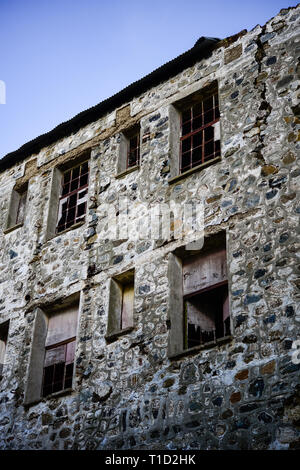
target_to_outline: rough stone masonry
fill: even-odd
[[[8,325],[0,390],[0,449],[300,449],[300,406],[299,361],[295,360],[295,343],[299,338],[300,313],[297,309],[299,274],[297,229],[300,209],[297,197],[299,130],[300,39],[299,34],[300,5],[282,11],[264,25],[220,41],[208,39],[168,64],[109,100],[38,138],[0,161],[0,246],[0,325]],[[170,282],[169,255],[185,244],[183,240],[114,240],[100,236],[109,224],[98,209],[102,203],[116,204],[120,195],[127,197],[133,210],[139,201],[148,204],[195,201],[204,202],[205,240],[223,231],[226,236],[231,335],[226,341],[185,351],[172,357],[167,353],[170,330]],[[25,395],[33,368],[34,348],[39,347],[38,312],[62,304],[74,295],[80,295],[75,357],[76,365],[71,389],[30,402]],[[213,82],[217,82],[220,112],[221,139],[221,159],[194,171],[176,175],[174,149],[174,105]],[[54,183],[56,167],[73,165],[84,152],[89,152],[88,204],[85,222],[51,236],[51,208],[58,194]],[[108,337],[110,280],[134,269],[134,306],[132,327]],[[140,164],[129,171],[117,171],[122,133],[138,124],[141,137]],[[26,187],[27,193],[24,221],[9,229],[6,223],[14,206],[12,195]]]

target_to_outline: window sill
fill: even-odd
[[[122,178],[122,177],[127,175],[128,174],[129,174],[134,171],[138,170],[141,167],[138,165],[136,165],[132,167],[125,170],[121,172],[116,175],[115,176],[116,179]]]
[[[62,390],[48,395],[44,397],[41,397],[35,401],[23,403],[26,408],[29,408],[42,402],[46,402],[48,400],[54,398],[58,398],[67,395],[72,394],[70,393],[74,392],[74,388],[69,388]]]
[[[117,331],[113,333],[105,335],[105,338],[108,343],[112,342],[118,339],[119,337],[124,335],[134,330],[134,329],[133,325],[132,327],[129,327],[122,330]]]
[[[52,393],[46,396],[41,398],[42,401],[47,400],[52,398],[56,398],[62,396],[68,395],[74,391],[75,390],[72,387]]]
[[[23,223],[18,223],[20,224],[17,224],[8,228],[7,228],[4,230],[3,231],[4,235],[5,234],[9,233],[23,226]]]
[[[233,338],[232,336],[225,336],[225,337],[217,339],[216,341],[211,341],[202,345],[196,346],[192,348],[182,351],[178,353],[172,354],[168,356],[170,360],[177,359],[178,359],[185,356],[196,354],[204,350],[211,349],[218,346],[222,346],[223,345],[231,342]]]
[[[217,157],[193,168],[184,172],[184,173],[177,175],[173,177],[168,180],[168,184],[173,184],[180,180],[185,178],[196,172],[200,171],[216,163],[221,161],[221,157]]]
[[[76,229],[80,227],[85,224],[85,221],[81,221],[62,231],[58,233],[54,233],[56,234],[54,235],[47,240],[48,241],[55,238],[68,232]]]

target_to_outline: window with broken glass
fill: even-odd
[[[188,349],[211,342],[215,342],[219,339],[230,335],[230,321],[229,308],[228,287],[226,263],[226,249],[218,249],[214,251],[190,257],[183,260],[182,268],[183,278],[184,331],[184,348]]]
[[[87,161],[67,170],[63,173],[62,180],[61,194],[59,202],[58,220],[56,232],[59,233],[80,222],[84,222],[86,213],[88,192],[89,170],[88,163]]]
[[[72,307],[49,316],[48,327],[45,348],[44,368],[42,390],[42,396],[46,396],[72,387],[74,364],[76,341],[76,335],[78,311],[77,307]]]
[[[181,111],[181,127],[180,150],[180,173],[184,172],[220,156],[220,136],[218,94],[216,90],[208,95],[205,95],[200,99],[190,104]]]

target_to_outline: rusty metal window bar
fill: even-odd
[[[132,136],[128,138],[128,142],[127,161],[127,168],[130,168],[134,166],[139,165],[140,155],[140,131],[139,131]]]
[[[220,156],[220,138],[216,139],[214,125],[219,121],[220,113],[219,115],[218,95],[217,91],[204,98],[181,112],[180,163],[180,174],[199,165]]]
[[[46,347],[42,391],[42,396],[44,397],[50,394],[65,390],[72,387],[74,364],[75,350],[76,338],[74,337],[63,342]]]
[[[77,223],[85,220],[87,204],[88,186],[89,174],[88,161],[76,166],[71,169],[67,170],[63,173],[61,193],[59,204],[57,231],[59,233],[67,229]]]

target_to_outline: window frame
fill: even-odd
[[[202,101],[206,98],[217,93],[218,99],[218,107],[220,113],[220,104],[218,86],[218,80],[214,80],[203,87],[196,89],[193,86],[193,91],[186,91],[182,92],[177,100],[169,105],[169,121],[170,125],[169,138],[170,172],[168,180],[169,185],[175,184],[180,180],[186,178],[194,173],[205,169],[221,161],[222,152],[221,151],[221,117],[219,116],[213,124],[209,123],[205,124],[205,129],[214,126],[214,134],[220,142],[220,148],[219,155],[182,172],[181,152],[182,142],[182,128],[182,114],[185,110]]]
[[[139,122],[133,126],[127,129],[120,133],[119,138],[120,139],[117,166],[117,172],[116,177],[119,178],[129,173],[138,169],[140,165],[141,147],[141,127]],[[137,155],[136,159],[133,163],[129,165],[130,153],[137,150]],[[131,149],[131,142],[133,139],[137,139],[137,145]]]
[[[66,372],[67,366],[72,365],[72,377],[74,373],[75,359],[75,351],[72,362],[67,362],[67,345],[75,342],[74,346],[76,347],[76,336],[72,337],[65,340],[45,347],[45,353],[43,373],[42,388],[42,396],[43,398],[56,393],[62,392],[71,388],[72,388],[72,384],[73,380],[71,380],[71,385],[66,386]],[[47,367],[45,364],[47,352],[62,346],[65,346],[65,353],[64,351],[65,358],[64,362],[51,364]],[[54,381],[55,374],[55,370],[59,364],[63,364],[64,366],[63,387],[59,390],[53,390],[55,382]],[[54,372],[53,373],[53,378],[51,383],[52,391],[49,393],[44,393],[44,390],[47,386],[49,389],[50,385],[45,385],[46,368],[49,368],[52,367]]]
[[[134,329],[135,294],[135,270],[131,269],[127,271],[111,278],[109,282],[109,297],[108,314],[107,329],[105,339],[109,342],[116,340],[120,336],[126,334]],[[124,291],[129,286],[133,290],[132,294],[131,317],[131,324],[123,328]]]
[[[228,267],[227,256],[227,249],[226,236],[225,232],[220,232],[205,239],[205,244],[201,250],[196,250],[188,251],[185,246],[181,246],[174,251],[169,253],[168,258],[169,299],[168,304],[168,316],[167,323],[169,331],[168,340],[168,348],[167,352],[169,359],[175,359],[179,357],[199,352],[204,349],[212,348],[232,340],[233,330],[232,318],[230,314],[230,287],[228,273],[226,280],[219,282],[214,285],[202,288],[184,295],[183,278],[183,264],[185,260],[193,256],[209,254],[214,252],[213,248],[216,246],[216,251],[222,247],[226,249],[225,260]],[[213,289],[217,286],[226,285],[228,286],[228,296],[230,331],[230,335],[227,335],[210,342],[205,343],[188,348],[186,346],[186,317],[184,305],[184,300],[190,297],[196,296],[210,288]]]
[[[42,308],[36,308],[35,313],[28,365],[26,376],[25,394],[24,401],[24,406],[30,406],[43,400],[56,396],[71,393],[74,389],[74,380],[76,373],[76,350],[78,339],[78,332],[81,308],[80,303],[80,292],[76,292],[60,303],[60,299],[53,303]],[[62,389],[44,396],[43,391],[44,372],[47,346],[51,346],[56,347],[60,344],[70,343],[75,340],[73,369],[72,374],[72,383],[71,387]],[[48,326],[51,315],[55,315],[72,309],[76,309],[76,335],[59,342],[51,343],[47,345]]]
[[[62,173],[60,194],[58,206],[58,211],[56,227],[55,231],[57,235],[65,231],[71,229],[75,225],[80,223],[84,223],[86,218],[88,197],[89,179],[89,169],[88,160],[84,161],[68,169],[65,169]],[[62,218],[64,213],[69,214],[70,209],[75,208],[75,212],[73,222],[68,227],[67,216],[65,222],[59,225],[60,219],[60,214]],[[72,187],[72,183],[77,180],[79,181],[78,187],[75,189],[63,194],[65,185],[68,185]],[[85,205],[84,211],[82,215],[78,216],[78,208],[83,202]],[[70,208],[69,205],[71,198],[76,195],[76,204]],[[77,202],[81,199],[79,196],[81,192],[86,192],[86,196],[80,204]],[[80,182],[81,178],[85,177],[87,174],[87,182],[80,187]],[[72,179],[73,173],[79,167],[79,176]],[[82,169],[87,163],[87,171],[82,175],[81,173]],[[65,182],[65,175],[70,174],[70,180]],[[67,209],[65,212],[63,209],[63,204],[67,204]],[[61,230],[58,230],[60,226],[65,227]],[[80,218],[81,216],[82,220],[76,220]]]
[[[52,171],[52,175],[47,222],[47,226],[45,236],[45,242],[64,233],[77,228],[86,223],[86,218],[88,211],[88,206],[90,182],[90,155],[91,151],[90,149],[83,152],[75,158],[54,167]],[[62,194],[63,178],[64,173],[85,163],[86,161],[88,164],[88,182],[86,188],[87,192],[86,199],[86,207],[83,220],[73,224],[64,230],[57,232],[60,212],[60,203]],[[84,190],[80,187],[79,191]]]
[[[191,105],[186,106],[181,110],[180,117],[180,127],[181,131],[180,136],[180,150],[179,173],[182,174],[214,159],[220,157],[221,153],[220,144],[220,140],[211,139],[205,141],[205,131],[211,128],[220,121],[218,92],[217,88],[205,94],[196,102]],[[191,145],[190,150],[183,152],[183,143],[190,139],[193,144],[195,137],[201,135],[201,144],[195,147]],[[193,165],[192,158],[193,151],[198,148],[201,148],[201,159],[197,161]],[[188,168],[182,166],[183,155],[189,152],[191,153],[190,162]],[[208,159],[205,153],[205,146],[212,141],[213,145],[214,151],[208,155]],[[205,111],[204,108],[204,102],[212,98],[213,102],[213,107]],[[211,110],[213,114],[213,119],[205,124],[205,114],[209,113]],[[195,120],[200,118],[201,116],[202,125],[193,130],[193,125]],[[183,127],[190,121],[190,132],[183,134]],[[188,110],[190,113],[191,119],[183,122],[183,116]],[[201,106],[201,113],[194,116],[194,108],[197,106]],[[219,149],[216,151],[216,143],[219,142]]]

